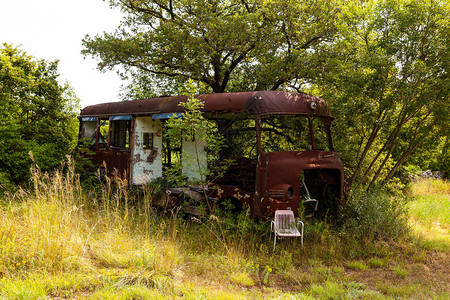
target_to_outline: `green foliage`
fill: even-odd
[[[434,149],[440,138],[448,135],[449,108],[448,103],[450,89],[448,76],[450,15],[448,1],[386,0],[370,2],[361,7],[341,30],[342,38],[330,44],[329,51],[336,55],[327,61],[327,68],[319,74],[321,79],[316,82],[325,99],[329,99],[336,119],[334,130],[337,150],[342,154],[350,184],[358,183],[370,188],[376,184],[386,185],[412,153],[417,153],[415,164],[424,167],[431,166],[431,161],[426,164],[417,162],[430,155],[429,149]],[[439,167],[445,166],[439,162]]]
[[[5,194],[3,193],[8,193],[6,192],[12,193],[15,189],[14,185],[11,182],[7,173],[0,172],[0,198]]]
[[[139,77],[145,80],[171,82],[174,78],[179,82],[191,78],[197,82],[201,82],[213,92],[238,91],[253,89],[274,89],[291,80],[312,72],[321,59],[317,52],[318,46],[336,33],[340,17],[341,1],[266,1],[260,0],[248,2],[239,0],[206,2],[202,0],[160,1],[138,1],[110,0],[111,6],[119,8],[127,14],[121,29],[112,34],[108,33],[93,37],[87,36],[83,41],[84,47],[83,54],[100,58],[99,69],[112,68],[119,65],[132,74],[151,73],[157,77],[144,75]],[[133,87],[129,90],[133,95]]]
[[[210,93],[211,89],[203,83],[199,82],[192,83],[192,82],[182,77],[168,77],[163,75],[144,72],[140,70],[129,70],[130,74],[126,76],[129,80],[130,83],[126,86],[122,87],[120,98],[125,101],[129,101],[131,99],[136,99],[153,98],[163,96],[181,95],[190,90],[190,86],[195,85],[199,93]]]
[[[407,204],[411,215],[410,221],[411,221],[414,232],[420,236],[426,237],[426,240],[420,242],[425,249],[437,249],[449,252],[450,246],[450,212],[448,208],[450,205],[450,185],[449,181],[428,179],[413,182],[409,189],[412,200]]]
[[[76,153],[75,166],[75,171],[80,177],[81,182],[85,188],[95,188],[100,178],[97,173],[98,169],[93,162],[92,158],[95,152],[91,151],[91,147],[93,146],[94,142],[90,141],[87,137],[83,139],[79,140],[77,149]]]
[[[15,183],[25,183],[29,177],[29,172],[31,161],[29,153],[33,154],[34,161],[44,170],[50,170],[58,166],[64,160],[66,155],[72,152],[75,146],[77,129],[76,112],[78,101],[69,85],[60,86],[57,80],[57,62],[51,62],[43,60],[37,60],[21,50],[5,43],[0,49],[0,137],[0,172],[7,174],[10,180]]]
[[[320,299],[336,299],[343,298],[346,292],[345,287],[340,284],[337,282],[331,280],[327,280],[324,285],[312,284],[311,287],[311,291],[312,295]]]
[[[404,268],[405,267],[399,266],[397,266],[393,268],[393,271],[400,277],[406,277],[404,276],[408,275],[409,271]]]
[[[243,272],[237,272],[239,273],[234,273],[230,275],[231,282],[242,286],[249,287],[254,285],[254,283],[252,279],[247,273]]]
[[[367,265],[364,262],[360,261],[351,261],[353,262],[349,262],[345,265],[349,268],[355,270],[367,270],[369,269]]]
[[[409,232],[409,228],[407,223],[408,219],[407,203],[404,198],[391,196],[381,191],[376,191],[366,192],[361,189],[355,189],[352,192],[340,217],[340,233],[343,239],[347,241],[348,251],[364,251],[364,247],[382,241],[387,242],[406,237]],[[356,246],[351,244],[356,242]]]
[[[374,268],[378,268],[383,266],[386,265],[386,260],[384,259],[374,257],[374,258],[369,259],[368,263],[369,263],[370,266]]]
[[[448,131],[450,127],[446,127],[447,132],[443,131],[442,135],[437,140],[437,138],[433,141],[433,145],[424,149],[420,149],[420,151],[416,151],[411,157],[405,164],[404,168],[400,170],[402,173],[407,175],[411,174],[415,175],[424,170],[443,171],[446,178],[450,178],[450,142],[449,138],[450,134]]]
[[[428,180],[416,181],[409,190],[413,198],[408,202],[408,207],[415,220],[421,223],[421,225],[430,228],[437,224],[444,229],[450,230],[450,210],[447,208],[450,207],[450,182],[443,180],[436,180],[430,179]]]
[[[447,193],[447,195],[422,196],[416,196],[408,205],[411,212],[414,213],[414,217],[424,226],[428,227],[432,227],[434,223],[438,223],[444,228],[450,229],[450,213],[448,209],[450,206],[450,197]],[[430,201],[432,197],[434,201]]]

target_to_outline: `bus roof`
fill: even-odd
[[[237,114],[248,114],[262,117],[272,115],[298,115],[315,116],[332,119],[331,113],[325,100],[318,97],[303,93],[279,91],[252,91],[248,92],[219,93],[213,94],[202,94],[194,97],[204,101],[204,108],[201,110],[206,113],[208,117],[221,118],[235,118]],[[80,117],[86,117],[91,116],[104,117],[120,115],[145,115],[181,113],[185,110],[179,104],[188,100],[187,96],[176,96],[172,97],[163,97],[130,101],[124,101],[98,104],[85,107],[81,110]]]

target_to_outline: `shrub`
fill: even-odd
[[[407,224],[408,215],[406,199],[402,197],[388,195],[387,193],[377,190],[366,192],[361,189],[356,189],[352,191],[345,207],[341,212],[339,223],[341,224],[340,233],[348,245],[353,244],[367,245],[379,241],[388,242],[405,236],[409,232],[409,228]]]
[[[0,173],[0,197],[1,197],[6,193],[13,193],[15,189],[14,185],[13,184],[10,180],[7,173],[1,172]]]

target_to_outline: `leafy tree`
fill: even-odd
[[[425,151],[429,148],[434,148],[440,137],[448,133],[449,95],[449,28],[450,14],[448,1],[387,0],[374,2],[358,12],[361,21],[341,32],[342,38],[336,40],[328,50],[336,55],[328,61],[328,66],[321,75],[318,85],[325,98],[332,99],[333,108],[337,121],[337,147],[345,155],[351,183],[361,183],[370,188],[376,183],[386,185],[402,165],[414,151]]]
[[[144,73],[140,78],[145,82],[149,78],[147,74],[159,75],[158,79],[170,80],[172,78],[185,81],[189,78],[206,86],[213,92],[271,89],[276,89],[296,78],[304,78],[309,72],[313,72],[322,61],[316,47],[327,41],[337,32],[337,23],[340,19],[340,1],[318,0],[297,1],[291,0],[227,0],[110,0],[111,6],[118,7],[127,14],[122,24],[113,34],[105,33],[101,36],[87,37],[83,40],[84,48],[83,53],[99,58],[99,69],[111,68],[121,66],[135,78]]]
[[[66,154],[71,153],[75,146],[77,130],[76,111],[78,107],[78,101],[68,84],[60,86],[57,81],[57,61],[38,60],[29,55],[18,48],[4,43],[0,50],[0,167],[0,173],[6,174],[9,179],[16,183],[24,183],[28,177],[31,161],[30,152],[38,165],[44,170],[49,170],[59,165],[64,159]]]

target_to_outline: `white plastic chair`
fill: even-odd
[[[294,214],[292,210],[288,209],[289,210],[279,210],[275,211],[275,216],[273,221],[271,221],[271,227],[270,240],[272,232],[274,232],[274,245],[273,249],[275,252],[276,241],[277,237],[301,237],[301,245],[303,248],[303,241],[304,223],[301,221],[295,221]],[[301,232],[298,227],[301,223]]]

